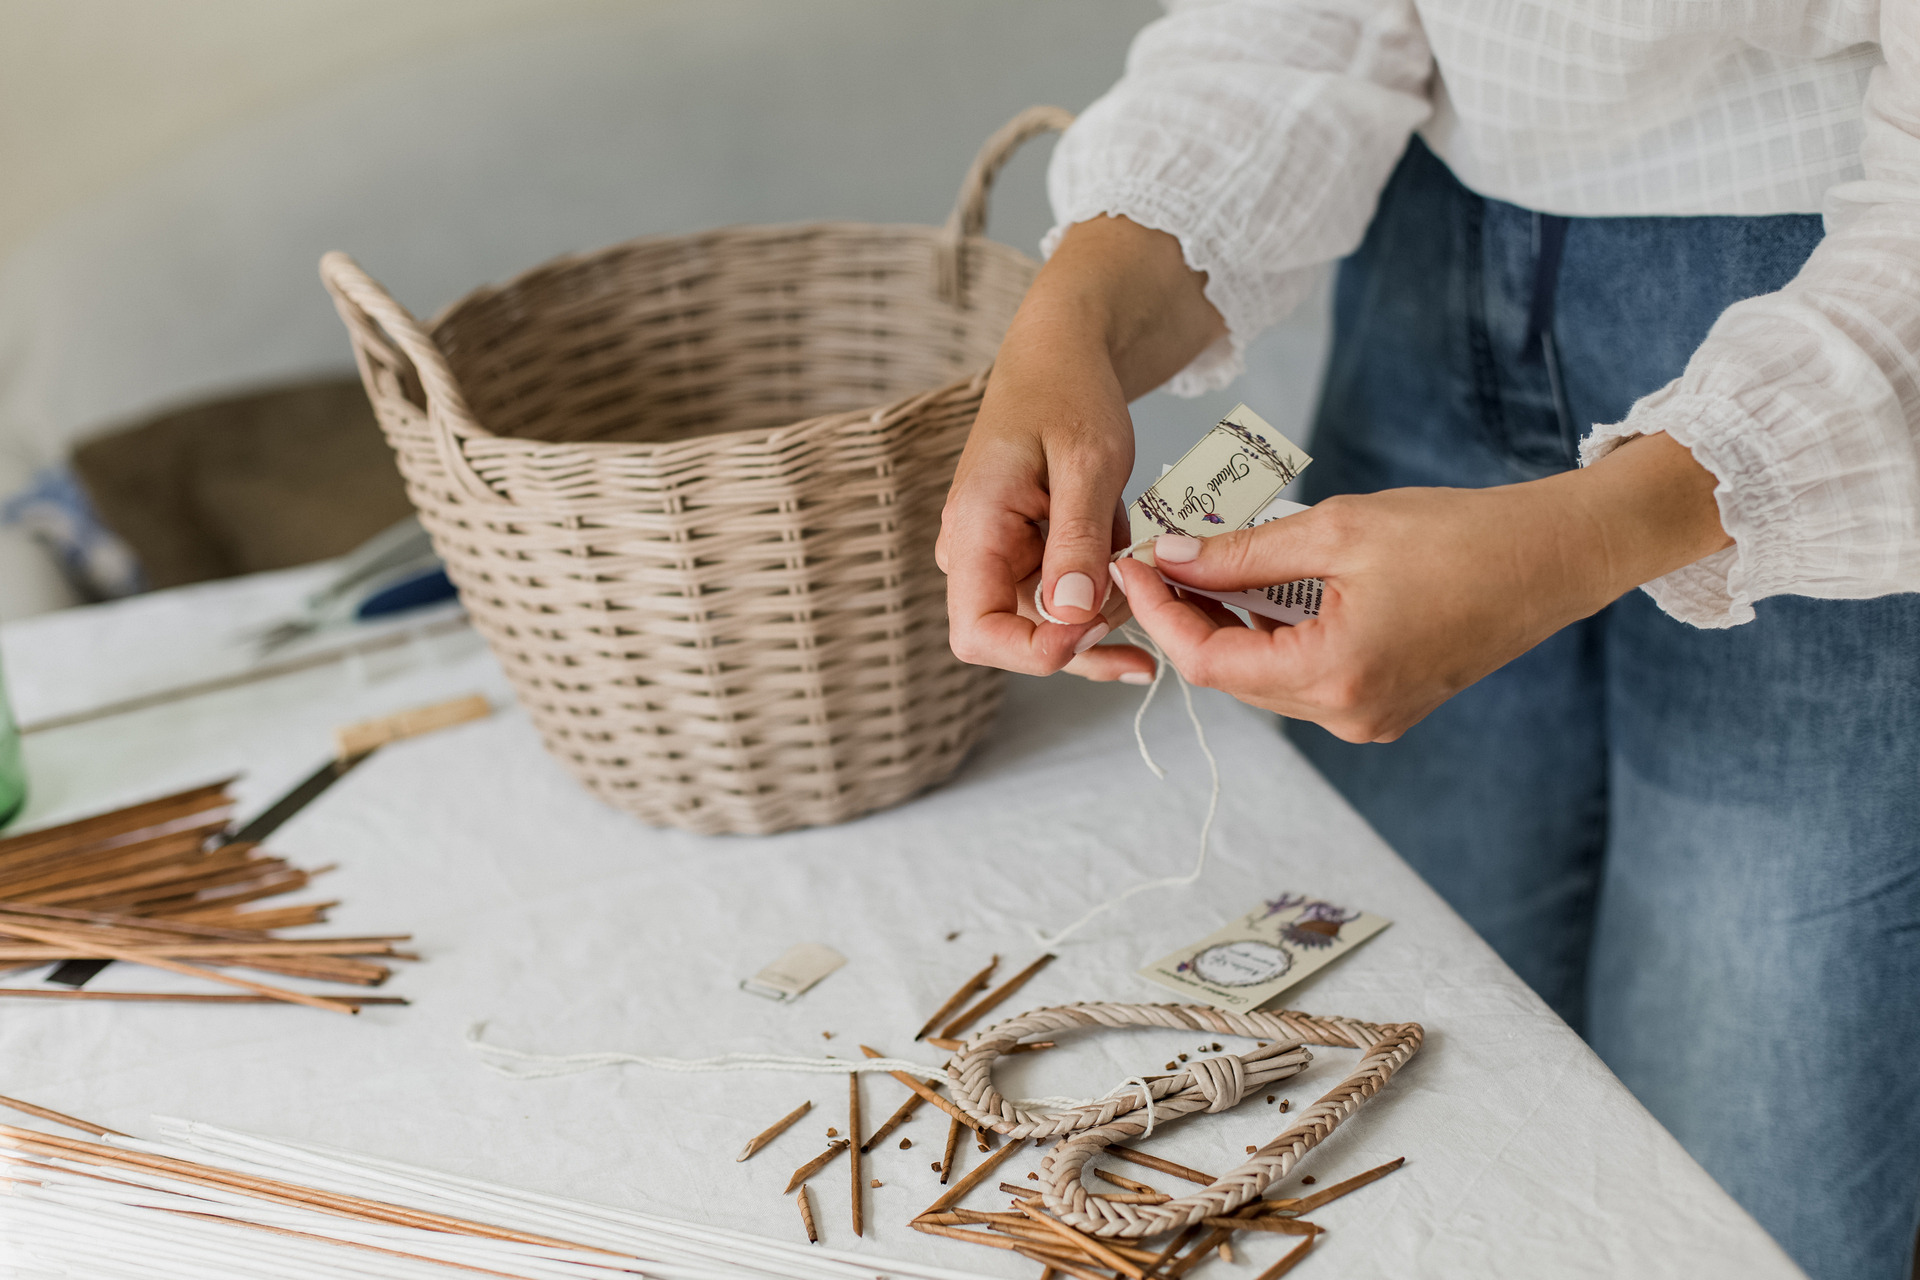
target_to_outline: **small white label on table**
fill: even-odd
[[[815,943],[801,943],[792,947],[779,958],[740,984],[743,991],[784,1002],[795,998],[846,963],[846,958],[830,947]]]

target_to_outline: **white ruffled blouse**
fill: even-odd
[[[1588,463],[1631,436],[1666,430],[1717,476],[1720,514],[1734,546],[1646,586],[1668,613],[1702,627],[1750,621],[1754,601],[1777,594],[1851,599],[1920,590],[1920,93],[1920,0],[1178,0],[1134,40],[1121,81],[1083,113],[1056,149],[1048,183],[1058,224],[1042,248],[1050,252],[1066,224],[1114,213],[1177,236],[1230,332],[1173,380],[1184,395],[1224,384],[1241,370],[1247,342],[1298,304],[1314,268],[1357,248],[1386,179],[1415,130],[1475,192],[1533,209],[1572,216],[1824,213],[1828,235],[1786,289],[1740,303],[1723,314],[1680,378],[1637,403],[1624,422],[1596,427],[1582,449]]]

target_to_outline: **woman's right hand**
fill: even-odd
[[[1223,322],[1204,296],[1204,277],[1188,268],[1175,238],[1117,217],[1073,225],[1031,287],[1005,338],[946,503],[936,555],[946,573],[952,648],[962,660],[1041,676],[1063,669],[1098,680],[1151,678],[1153,659],[1132,646],[1095,646],[1125,615],[1124,599],[1110,587],[1109,559],[1128,539],[1120,498],[1134,460],[1128,401],[1164,382],[1225,331]],[[1036,584],[1058,624],[1040,619],[1032,600]]]

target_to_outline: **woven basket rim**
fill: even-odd
[[[897,398],[871,405],[768,426],[745,427],[679,440],[649,441],[545,441],[498,434],[477,420],[448,424],[463,439],[530,454],[575,452],[587,456],[614,453],[640,458],[693,447],[705,451],[742,444],[774,444],[893,413],[925,398],[972,382],[990,369],[990,364],[945,383],[921,388]],[[691,244],[747,236],[770,238],[820,232],[909,234],[938,245],[944,229],[915,223],[875,223],[850,220],[816,220],[773,224],[740,223],[696,232],[649,235],[547,259],[500,282],[480,285],[442,308],[423,327],[436,343],[440,341],[442,327],[467,308],[617,252],[678,243]],[[966,250],[985,249],[1038,269],[1039,263],[1019,249],[984,236],[967,236],[961,241]]]
[[[616,455],[635,460],[668,461],[681,452],[705,454],[743,446],[777,446],[805,440],[855,422],[876,421],[907,410],[922,401],[937,398],[971,386],[991,371],[991,363],[950,381],[874,405],[769,426],[740,428],[674,440],[650,441],[547,441],[499,435],[479,424],[448,424],[464,444],[482,444],[490,456],[514,455],[550,459],[567,455],[594,457]]]
[[[882,223],[845,219],[826,219],[776,223],[735,223],[688,232],[668,232],[639,236],[589,249],[560,254],[523,269],[500,281],[479,284],[435,313],[422,324],[431,334],[458,310],[481,299],[512,290],[540,276],[579,266],[614,252],[684,242],[689,243],[748,235],[772,236],[821,231],[908,233],[940,238],[945,232],[941,227],[917,223]],[[1019,249],[981,234],[963,237],[963,244],[988,246],[1011,253],[1037,266],[1038,262]]]

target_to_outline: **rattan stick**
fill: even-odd
[[[199,813],[232,808],[233,800],[223,794],[234,779],[227,780],[143,803],[0,840],[0,864],[53,850],[82,848],[171,823]]]
[[[1110,1144],[1104,1149],[1124,1160],[1204,1185],[1210,1185],[1217,1181],[1214,1177],[1157,1157],[1117,1144]]]
[[[250,957],[228,961],[216,958],[206,960],[208,966],[245,968],[259,972],[306,979],[339,982],[371,987],[383,985],[393,971],[383,966],[348,960],[279,960]]]
[[[1321,1232],[1317,1230],[1309,1235],[1259,1276],[1256,1280],[1279,1280],[1293,1268],[1314,1245]]]
[[[364,1198],[241,1173],[213,1166],[0,1125],[0,1145],[44,1158],[155,1172],[186,1182],[214,1187],[274,1203],[309,1208],[339,1216],[459,1234],[482,1236],[544,1246],[586,1250],[622,1257],[613,1251]]]
[[[906,1100],[861,1146],[862,1152],[871,1152],[900,1125],[905,1122],[924,1102],[924,1098],[914,1092]]]
[[[0,901],[0,916],[28,916],[30,924],[34,918],[48,918],[96,925],[121,927],[161,935],[230,938],[239,941],[257,940],[269,936],[264,930],[240,928],[223,928],[179,920],[57,907],[46,904]]]
[[[922,1213],[937,1213],[951,1207],[982,1181],[1000,1164],[1025,1145],[1025,1139],[1010,1142],[989,1156],[957,1184],[951,1187]]]
[[[211,968],[240,968],[292,977],[346,983],[362,986],[379,986],[392,976],[392,970],[385,966],[369,962],[336,957],[215,957],[203,957],[200,962]],[[75,953],[84,957],[89,953]]]
[[[225,927],[152,916],[140,916],[61,908],[43,904],[0,900],[0,933],[4,932],[6,919],[20,917],[30,924],[47,920],[72,922],[88,928],[72,931],[89,933],[101,928],[113,935],[169,942],[185,939],[221,939],[248,943],[277,941],[269,928],[247,926]],[[336,943],[387,943],[412,941],[412,934],[370,935],[308,940]],[[336,901],[251,913],[263,917],[340,905]]]
[[[67,886],[82,888],[84,896],[97,896],[108,885],[143,872],[149,880],[166,881],[212,867],[240,865],[250,857],[245,849],[226,855],[205,854],[201,848],[204,838],[200,833],[188,832],[136,843],[37,859],[0,878],[0,897],[24,899],[43,896]],[[100,887],[88,892],[89,884]]]
[[[133,959],[139,963],[246,989],[261,995],[269,996],[337,1013],[356,1014],[357,1009],[302,993],[266,985],[201,967],[153,956],[141,957],[120,948],[99,947],[94,944],[85,944],[93,949],[73,953],[81,955],[100,955],[115,959]],[[75,939],[61,932],[23,925],[16,922],[8,926],[10,930],[53,945],[74,946]]]
[[[227,914],[235,906],[263,898],[278,896],[301,889],[326,868],[310,871],[294,870],[263,877],[256,883],[228,889],[218,893],[194,893],[184,897],[148,898],[134,899],[129,905],[141,908],[144,914],[198,920],[218,914]]]
[[[1017,991],[1056,956],[1048,952],[992,991],[941,1029],[942,1037],[951,1039],[972,1026],[982,1016],[996,1007]]]
[[[1146,1269],[1148,1276],[1152,1277],[1162,1269],[1185,1244],[1193,1239],[1202,1229],[1199,1224],[1191,1224],[1176,1234],[1155,1259]]]
[[[117,958],[127,959],[153,956],[180,959],[238,959],[258,957],[280,960],[294,960],[312,957],[333,957],[396,956],[390,945],[355,942],[334,943],[322,940],[290,940],[256,943],[220,942],[129,943],[106,940],[90,934],[73,934],[74,946],[15,944],[0,943],[0,963],[42,962],[72,957],[95,958],[97,950],[74,950],[75,945],[96,948],[103,944],[114,946],[123,953]]]
[[[1133,1180],[1104,1169],[1096,1168],[1092,1170],[1095,1176],[1119,1186],[1129,1191],[1140,1193],[1158,1194],[1156,1189],[1147,1184]]]
[[[1401,1167],[1405,1162],[1405,1158],[1401,1157],[1302,1198],[1271,1201],[1274,1206],[1293,1210],[1296,1214],[1309,1212],[1383,1177]]]
[[[995,1230],[1041,1243],[1049,1248],[1061,1247],[1059,1240],[1050,1232],[1036,1225],[1021,1214],[984,1215],[993,1219],[991,1225]],[[1110,1241],[1101,1241],[1102,1246],[1116,1254],[1135,1263],[1151,1263],[1158,1257],[1154,1251]],[[1084,1259],[1088,1256],[1085,1251],[1075,1248],[1071,1256]],[[1040,1209],[1037,1201],[1023,1202],[1022,1208]]]
[[[1077,1231],[1040,1210],[1022,1204],[1021,1210],[1028,1218],[1084,1253],[1094,1261],[1111,1269],[1123,1272],[1137,1280],[1144,1280],[1144,1271],[1103,1244]]]
[[[986,985],[998,964],[999,956],[995,953],[984,968],[969,978],[934,1012],[915,1036],[914,1041],[923,1040]]]
[[[848,1123],[847,1136],[850,1147],[851,1195],[851,1224],[856,1237],[863,1237],[863,1188],[862,1169],[860,1076],[859,1072],[849,1072]]]
[[[903,1072],[889,1071],[889,1075],[898,1080],[926,1100],[937,1106],[964,1125],[976,1131],[983,1131],[983,1125],[954,1104],[939,1095],[928,1085]],[[877,1058],[885,1056],[871,1047],[863,1044],[858,1047],[869,1058]]]
[[[1057,1047],[1057,1041],[1040,1041],[1038,1042],[1016,1044],[1006,1049],[1003,1056],[1008,1056],[1045,1050]],[[924,1041],[930,1046],[950,1051],[959,1051],[965,1047],[966,1041],[941,1037],[929,1036]]]
[[[792,1192],[849,1146],[845,1140],[833,1140],[825,1151],[796,1170],[782,1194],[787,1194]]]
[[[162,879],[190,874],[196,865],[210,856],[204,849],[205,843],[224,823],[216,822],[204,827],[156,836],[136,836],[122,842],[51,853],[13,861],[0,875],[0,899],[29,900],[46,897],[46,891],[66,884],[84,888],[87,882],[103,881],[116,874],[127,874],[140,868],[157,869]],[[227,862],[246,861],[247,853],[244,846]]]
[[[279,1004],[287,1002],[277,997],[251,994],[129,992],[24,988],[0,988],[0,998],[14,998],[118,1002],[237,1004]],[[317,999],[355,1006],[373,1005],[404,1006],[410,1002],[402,997],[347,995],[319,995]]]
[[[957,1119],[950,1119],[941,1166],[940,1183],[946,1186],[952,1172],[959,1144],[959,1137],[964,1128]]]
[[[923,1217],[914,1220],[910,1225],[916,1230],[929,1234],[939,1235],[1005,1250],[1016,1250],[1022,1242],[1003,1236],[997,1236],[987,1231],[972,1231],[959,1227],[929,1222]]]
[[[1236,1217],[1210,1217],[1202,1220],[1202,1224],[1211,1228],[1224,1228],[1230,1230],[1252,1230],[1291,1235],[1310,1235],[1321,1229],[1313,1224],[1289,1217],[1268,1216]]]
[[[50,902],[82,901],[105,907],[200,894],[206,890],[259,879],[293,870],[283,859],[256,859],[244,853],[233,855],[222,853],[204,855],[187,864],[163,867],[144,872],[34,892],[31,897]]]
[[[1190,1251],[1167,1268],[1164,1273],[1168,1280],[1176,1280],[1211,1255],[1218,1245],[1230,1239],[1231,1230],[1215,1228],[1208,1232]]]
[[[291,907],[272,908],[251,912],[239,912],[223,909],[202,914],[174,917],[174,921],[203,920],[210,925],[217,921],[224,921],[229,928],[259,932],[288,927],[325,923],[327,910],[340,905],[339,899]]]
[[[26,1102],[6,1097],[0,1095],[0,1106],[100,1137],[129,1137],[131,1136],[91,1122],[82,1120]]]
[[[736,1162],[744,1161],[781,1134],[810,1110],[813,1103],[809,1100],[804,1102],[797,1108],[751,1139],[736,1159]]]
[[[944,1217],[950,1215],[954,1216],[957,1220],[972,1223],[1014,1225],[1029,1231],[1034,1230],[1023,1215],[1017,1212],[1004,1212],[971,1210],[960,1207],[955,1207],[938,1216]],[[1002,1184],[1003,1188],[1010,1184]]]
[[[1037,1247],[1030,1246],[1016,1246],[1014,1251],[1034,1261],[1041,1261],[1049,1271],[1056,1271],[1079,1280],[1111,1280],[1103,1273],[1083,1266],[1065,1256],[1053,1254]]]
[[[1022,1238],[1012,1238],[990,1232],[971,1231],[960,1228],[927,1222],[923,1219],[917,1219],[911,1225],[917,1230],[983,1245],[988,1247],[1020,1253],[1057,1268],[1065,1269],[1082,1256],[1060,1246]],[[1092,1272],[1084,1272],[1092,1280],[1110,1280]]]
[[[0,881],[5,897],[58,902],[64,897],[95,899],[126,890],[204,877],[270,861],[285,866],[284,860],[257,858],[251,846],[231,845],[211,852],[201,851],[199,838],[192,832],[182,837],[167,837],[159,840],[86,854],[33,875],[17,874]]]
[[[808,1187],[803,1183],[798,1189],[797,1202],[809,1243],[818,1243],[819,1239]]]
[[[1000,1234],[1025,1242],[1033,1247],[1046,1251],[1058,1251],[1059,1255],[1069,1260],[1084,1263],[1096,1263],[1085,1251],[1076,1248],[1045,1230],[1022,1218],[1013,1223],[997,1222],[991,1224],[990,1229]]]
[[[1170,1202],[1174,1197],[1161,1192],[1090,1193],[1090,1198],[1102,1200],[1110,1203],[1127,1204],[1160,1204]]]

